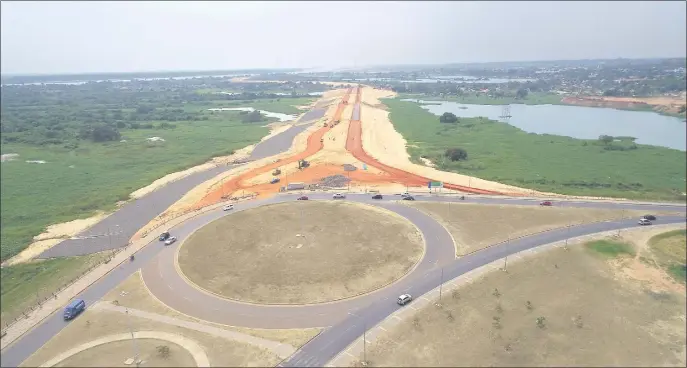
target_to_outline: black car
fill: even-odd
[[[655,221],[657,219],[655,215],[645,215],[641,217],[645,219],[646,219],[650,221]]]
[[[414,201],[415,200],[414,197],[413,197],[409,195],[407,196],[405,196],[401,199],[406,200]]]
[[[372,199],[383,199],[383,196],[381,194],[377,194],[373,196],[372,195]]]
[[[170,236],[170,233],[168,232],[163,232],[159,237],[159,241],[163,241],[167,240]]]

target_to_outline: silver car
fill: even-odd
[[[341,193],[337,193],[333,195],[333,199],[345,199],[345,195]]]
[[[400,296],[399,296],[396,303],[402,306],[408,303],[412,300],[412,296],[409,294],[404,294]]]
[[[165,245],[170,245],[174,243],[175,241],[176,243],[177,238],[173,236],[169,238],[165,241]]]

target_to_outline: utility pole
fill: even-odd
[[[367,365],[366,352],[366,332],[367,328],[366,326],[366,322],[363,318],[363,330],[364,328],[363,335],[363,360],[362,365],[365,366]],[[350,312],[348,312],[348,314],[360,319],[362,319],[361,317],[354,313]]]
[[[439,292],[440,292],[439,296],[440,302],[441,303],[442,296],[443,280],[443,276],[444,270],[442,266],[441,271],[441,275],[440,288]]]
[[[507,254],[504,259],[504,266],[503,271],[506,272],[507,272]],[[507,247],[509,246],[510,238],[509,234],[508,236],[507,243]]]
[[[126,309],[126,313],[130,332],[131,336],[134,354],[134,361],[136,365],[136,367],[139,367],[139,356],[137,346],[134,335],[133,329],[132,329],[130,317],[128,309]]]

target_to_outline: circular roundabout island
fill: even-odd
[[[198,229],[181,244],[177,254],[179,269],[188,282],[220,297],[249,303],[268,304],[309,304],[335,301],[367,293],[390,284],[407,274],[423,256],[424,245],[420,231],[409,221],[399,215],[376,206],[342,201],[299,201],[274,204],[246,210],[225,216]]]

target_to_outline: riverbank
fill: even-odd
[[[441,97],[424,94],[399,94],[399,99],[416,99],[434,101],[448,101],[466,104],[489,105],[509,105],[513,104],[536,105],[550,104],[555,105],[578,106],[606,108],[631,111],[651,111],[662,115],[680,118],[684,120],[686,116],[685,112],[680,112],[680,106],[685,105],[685,101],[678,98],[658,97],[641,97],[635,98],[619,97],[582,96],[572,97],[549,93],[530,92],[525,98],[519,99],[512,97],[491,97],[485,94],[472,94],[460,96],[445,96]]]
[[[572,195],[664,200],[685,200],[685,152],[656,146],[636,145],[636,150],[625,142],[615,142],[607,146],[597,140],[575,139],[561,136],[529,134],[508,124],[482,118],[460,118],[459,124],[441,124],[437,116],[423,109],[417,103],[401,101],[400,97],[381,101],[389,107],[391,121],[408,142],[408,151],[413,162],[423,164],[422,158],[430,161],[439,169],[468,175],[535,190]],[[462,148],[467,151],[468,160],[453,162],[443,155],[448,148]]]

